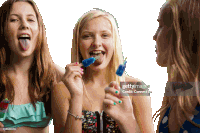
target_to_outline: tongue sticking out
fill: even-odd
[[[101,53],[102,54],[92,55],[92,57],[100,56],[101,57],[96,60],[95,61],[93,64],[95,65],[99,65],[102,64],[104,55]]]
[[[20,44],[23,50],[26,50],[24,51],[28,50],[29,46],[29,40],[27,39],[19,39]]]

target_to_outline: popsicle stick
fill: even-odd
[[[126,63],[126,61],[127,57],[126,57],[123,64],[124,66]]]

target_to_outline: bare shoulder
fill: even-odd
[[[54,63],[54,65],[56,73],[57,82],[60,82],[65,72],[65,69]]]
[[[142,102],[149,101],[150,101],[150,96],[146,96],[134,95],[135,96],[130,96],[133,102],[141,102],[144,101]],[[137,78],[136,78],[129,76],[126,75],[125,80],[127,82],[131,82],[137,84],[135,83],[140,83],[137,85],[142,85],[143,83],[143,81]]]
[[[133,82],[131,83],[135,84],[140,81],[139,79],[126,75],[125,77],[125,81],[128,82]],[[133,96],[130,96],[132,103],[133,101]]]
[[[137,83],[138,82],[142,82],[142,80],[140,80],[140,79],[129,76],[126,75],[125,77],[125,81],[128,82],[132,82]]]

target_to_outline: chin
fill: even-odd
[[[108,65],[107,65],[103,63],[101,64],[97,66],[96,66],[93,64],[88,67],[94,71],[98,71],[101,70],[106,69]]]
[[[167,67],[167,60],[162,60],[158,58],[157,57],[156,61],[159,66],[163,67]]]

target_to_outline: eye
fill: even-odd
[[[108,34],[104,34],[101,36],[106,37],[108,36]]]
[[[32,19],[28,19],[28,21],[32,22],[36,22]]]
[[[10,19],[10,22],[15,22],[19,20],[16,19]]]
[[[84,39],[86,39],[92,36],[90,35],[83,35],[82,38]]]

